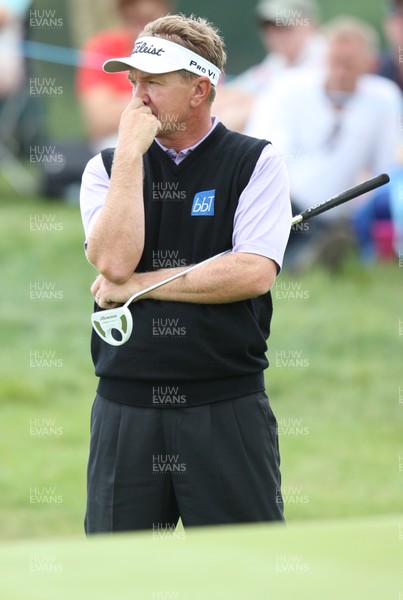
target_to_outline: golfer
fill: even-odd
[[[105,72],[128,71],[128,85],[133,85],[133,98],[122,114],[117,148],[105,150],[89,162],[82,177],[81,206],[88,259],[99,274],[92,287],[96,311],[116,307],[135,293],[191,265],[230,249],[229,253],[142,297],[130,306],[133,317],[133,332],[127,344],[112,347],[93,332],[91,350],[99,383],[91,417],[91,435],[85,527],[87,533],[173,528],[181,517],[184,527],[283,520],[277,424],[265,392],[266,352],[272,314],[270,290],[280,270],[290,230],[291,215],[288,179],[283,159],[269,142],[231,132],[211,114],[211,107],[226,58],[224,44],[215,27],[201,18],[170,15],[149,23],[136,40],[132,56],[108,60],[104,65]]]

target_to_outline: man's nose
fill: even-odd
[[[150,99],[146,89],[145,86],[140,83],[136,83],[138,84],[133,88],[133,98],[137,98],[141,99],[144,104],[147,105],[150,103]]]

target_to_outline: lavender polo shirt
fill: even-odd
[[[281,270],[283,258],[291,227],[291,207],[289,195],[289,183],[287,170],[282,157],[270,143],[262,151],[248,184],[240,196],[234,219],[233,238],[232,236],[233,252],[258,254],[273,260]],[[100,153],[89,161],[83,174],[80,198],[81,213],[86,239],[87,239],[106,198],[110,183]],[[171,149],[166,148],[156,140],[162,149],[178,164],[212,132],[219,122],[217,118],[213,116],[211,129],[206,136],[193,146],[178,153]]]

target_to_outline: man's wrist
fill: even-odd
[[[121,165],[123,168],[127,168],[128,165],[132,167],[138,163],[142,164],[143,156],[140,150],[134,153],[132,147],[129,151],[122,148],[117,147],[115,151],[113,164],[114,164],[115,169],[117,165]]]

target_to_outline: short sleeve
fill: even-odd
[[[102,157],[98,154],[88,162],[83,174],[80,193],[80,207],[86,242],[99,213],[102,208],[109,189],[110,180],[103,164]]]
[[[292,215],[291,208],[288,172],[283,158],[270,143],[262,152],[249,182],[240,197],[234,220],[233,243],[233,251],[258,254],[271,259],[276,262],[280,271],[290,232]]]

